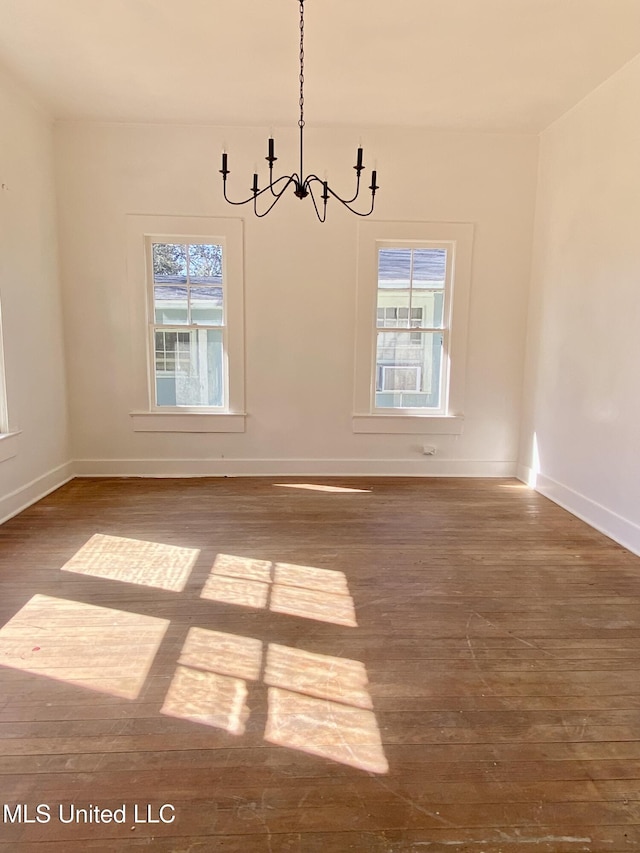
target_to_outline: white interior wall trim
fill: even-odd
[[[535,489],[536,487],[537,474],[533,467],[522,464],[518,464],[516,470],[516,478],[528,486]]]
[[[3,462],[15,457],[18,452],[20,431],[16,431],[3,434],[0,434],[0,462]]]
[[[74,478],[73,463],[68,462],[49,471],[12,492],[0,498],[0,524],[18,514]]]
[[[386,415],[382,414],[368,415],[355,414],[352,418],[352,429],[354,433],[365,434],[402,434],[445,435],[461,435],[464,430],[464,417],[447,415],[437,416]]]
[[[516,472],[516,461],[495,461],[427,459],[420,458],[416,460],[396,459],[225,459],[163,459],[77,460],[74,465],[75,475],[79,477],[154,477],[279,476],[347,476],[488,477],[497,478],[514,477]]]
[[[590,498],[547,476],[539,473],[535,475],[535,490],[632,552],[640,556],[640,526],[608,509]],[[531,485],[533,481],[526,478],[531,471],[523,466],[518,466],[517,478]]]

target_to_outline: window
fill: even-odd
[[[443,411],[443,352],[447,330],[445,303],[450,275],[450,251],[445,247],[414,248],[380,246],[378,250],[376,360],[377,377],[373,409],[423,409],[439,413]],[[421,329],[407,333],[408,329]]]
[[[467,224],[369,223],[360,224],[358,295],[356,341],[356,374],[354,432],[460,432],[462,428],[465,352],[472,235],[472,226]]]
[[[10,432],[9,428],[7,407],[5,377],[4,352],[2,334],[2,314],[0,308],[0,462],[10,459],[17,455],[17,450],[18,432]]]
[[[208,432],[244,432],[244,382],[242,222],[238,220],[197,217],[129,216],[129,274],[132,289],[143,297],[146,289],[146,307],[133,299],[132,320],[136,337],[142,333],[146,322],[147,374],[146,389],[135,381],[139,410],[131,412],[135,431]],[[144,342],[144,336],[133,343],[138,358],[145,357],[138,343]],[[148,406],[144,408],[144,396],[148,397]]]
[[[6,396],[5,375],[4,352],[2,325],[2,313],[0,304],[0,435],[9,433],[8,424]]]
[[[228,380],[224,355],[226,338],[224,262],[224,247],[221,243],[197,242],[160,242],[148,237],[149,267],[151,273],[150,292],[152,320],[150,328],[153,359],[155,407],[202,407],[225,409],[228,395]]]

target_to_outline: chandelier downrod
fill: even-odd
[[[275,139],[271,136],[268,140],[268,153],[266,158],[269,170],[269,184],[260,189],[258,172],[254,173],[250,196],[241,201],[235,201],[227,197],[227,178],[230,173],[227,152],[223,151],[221,172],[223,179],[223,194],[226,201],[233,205],[242,205],[252,203],[256,217],[264,217],[271,211],[289,187],[293,185],[294,195],[301,200],[310,196],[319,222],[325,222],[326,218],[328,199],[334,198],[353,213],[362,217],[368,216],[373,212],[377,188],[377,170],[371,171],[371,183],[368,188],[371,192],[371,204],[367,211],[359,211],[353,207],[360,193],[361,174],[364,170],[363,159],[363,148],[358,146],[355,166],[356,176],[355,192],[351,198],[343,198],[330,187],[327,180],[323,180],[312,173],[303,178],[304,148],[304,0],[298,0],[300,9],[299,96],[299,172],[273,179],[274,164],[278,159],[275,155]],[[259,211],[258,206],[258,199],[266,194],[269,202],[265,208]],[[321,192],[317,198],[314,189]]]

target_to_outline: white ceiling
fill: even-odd
[[[496,130],[540,131],[640,52],[640,0],[306,0],[306,118],[310,125],[389,125]],[[116,121],[175,122],[233,125],[276,125],[296,123],[298,106],[298,0],[0,0],[0,62],[33,90],[58,118]]]

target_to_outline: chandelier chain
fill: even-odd
[[[305,125],[304,118],[304,0],[300,0],[300,55],[300,72],[299,76],[300,88],[299,104],[300,108],[300,118],[298,124],[301,129]]]

